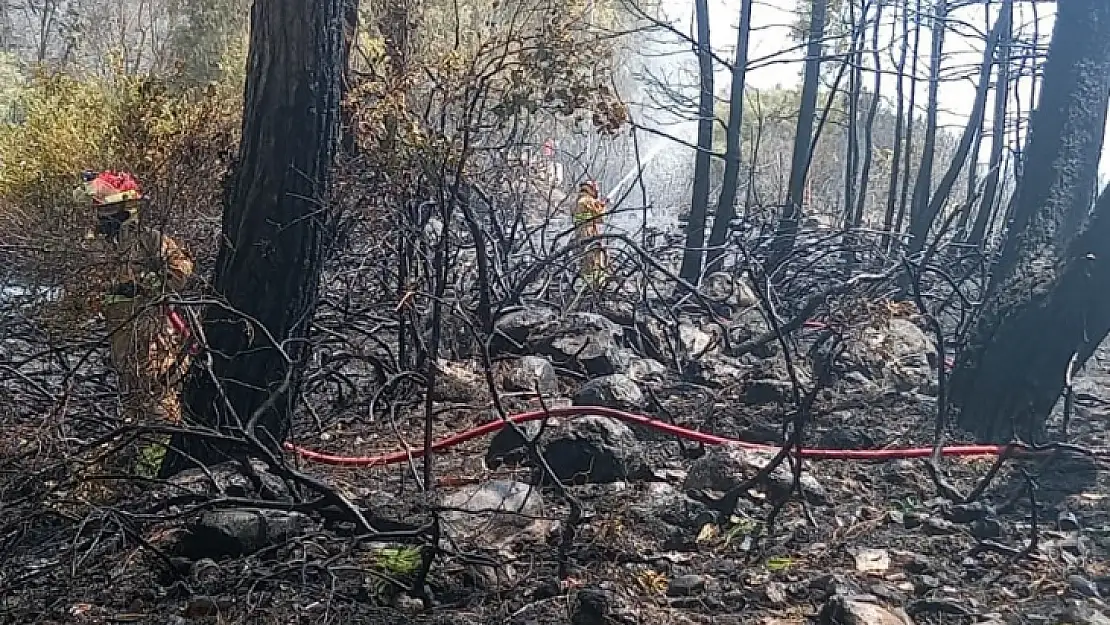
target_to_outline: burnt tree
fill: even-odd
[[[786,201],[777,223],[771,257],[768,264],[773,268],[785,260],[793,251],[799,225],[804,216],[803,209],[806,181],[811,160],[811,145],[817,112],[818,94],[828,4],[828,0],[813,0],[810,14],[802,88],[792,154]]]
[[[223,211],[221,242],[212,286],[222,302],[206,308],[203,329],[208,348],[194,363],[184,390],[185,418],[241,440],[246,438],[277,452],[289,431],[305,357],[310,326],[318,301],[318,284],[333,222],[326,203],[339,136],[341,83],[343,68],[344,0],[266,0],[253,2],[241,145],[233,182]],[[210,442],[196,436],[176,436],[161,469],[165,476],[190,465],[178,449],[206,465],[250,453],[250,445]]]
[[[708,244],[707,273],[722,269],[721,257],[725,250],[735,211],[736,199],[738,194],[741,160],[744,96],[751,24],[752,0],[741,0],[740,15],[737,33],[737,44],[732,71],[729,102],[729,113],[726,131],[726,148],[724,176]]]
[[[951,399],[960,410],[960,425],[976,433],[980,440],[1035,439],[1042,433],[1045,421],[1064,389],[1065,372],[1074,354],[1081,365],[1110,330],[1110,256],[1103,252],[1110,233],[1110,196],[1103,195],[1091,220],[1084,219],[1090,209],[1110,95],[1110,3],[1100,0],[1074,0],[1059,3],[1038,106],[1031,116],[1024,174],[1019,181],[1009,235],[968,348],[962,353],[951,381]]]
[[[704,243],[710,191],[710,159],[712,150],[713,128],[716,121],[714,109],[715,99],[714,92],[713,57],[711,48],[708,0],[695,0],[695,9],[697,32],[696,52],[698,57],[700,85],[698,113],[698,135],[691,205],[686,233],[686,242],[679,275],[689,283],[695,285],[699,284],[703,269]]]

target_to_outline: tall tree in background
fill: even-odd
[[[226,306],[210,306],[203,321],[212,371],[195,364],[183,397],[190,420],[237,436],[246,435],[277,452],[290,429],[310,327],[318,299],[317,291],[331,222],[326,204],[338,139],[343,46],[344,0],[264,0],[253,4],[242,138],[234,185],[223,214],[223,232],[213,285]],[[163,464],[162,474],[171,474],[189,465],[176,448],[203,463],[214,463],[241,452],[226,445],[213,445],[200,438],[177,436]]]
[[[910,209],[910,233],[917,240],[911,240],[911,248],[921,249],[922,242],[932,220],[928,215],[933,189],[933,174],[938,125],[939,100],[938,102],[940,80],[943,58],[943,48],[946,29],[948,0],[937,0],[934,9],[934,14],[931,27],[931,48],[925,131],[922,148],[922,155],[913,192]],[[919,232],[924,227],[925,233]]]
[[[985,303],[968,349],[961,356],[951,380],[951,399],[960,410],[960,424],[984,440],[1005,440],[1014,435],[1029,439],[1040,434],[1046,419],[1062,393],[1069,364],[1083,365],[1110,329],[1110,256],[1103,251],[1110,237],[1110,194],[1104,193],[1089,226],[1077,232],[1066,229],[1068,223],[1081,223],[1091,206],[1110,96],[1110,4],[1104,0],[1072,0],[1058,5],[1038,106],[1032,113],[1025,164],[1014,202],[1013,219],[1003,253],[984,299]]]
[[[726,140],[725,168],[723,180],[708,246],[707,271],[714,271],[720,269],[720,259],[727,241],[731,223],[735,216],[735,206],[738,192],[741,156],[745,83],[751,25],[752,0],[741,0],[740,14],[737,37],[737,46],[732,72]]]
[[[776,238],[773,244],[772,267],[786,258],[792,252],[800,221],[803,216],[802,202],[810,160],[810,148],[816,114],[823,42],[828,4],[828,0],[812,0],[802,91],[795,135],[786,202],[776,228]]]
[[[1010,75],[1011,44],[1013,37],[1013,0],[1004,0],[1000,12],[999,20],[1005,20],[1007,27],[1002,30],[997,57],[997,77],[995,83],[994,104],[991,135],[992,139],[988,163],[988,169],[984,183],[982,195],[971,230],[965,242],[980,245],[985,245],[988,226],[992,223],[999,200],[998,195],[1004,149],[1006,142],[1005,134]]]
[[[710,35],[708,0],[695,0],[695,14],[697,30],[697,53],[699,64],[700,86],[698,114],[698,135],[691,204],[685,249],[679,275],[690,284],[697,284],[700,280],[704,252],[705,228],[709,202],[710,184],[710,166],[714,125],[715,121],[713,62]]]
[[[931,229],[946,202],[951,198],[957,180],[971,156],[971,165],[975,165],[975,157],[972,153],[972,148],[985,119],[986,104],[994,55],[1000,39],[1000,33],[1009,28],[1007,20],[999,19],[989,33],[979,70],[979,77],[973,104],[964,130],[948,168],[937,185],[936,192],[930,196],[924,208],[916,207],[911,215],[910,240],[909,252],[915,254],[923,250]],[[961,209],[964,214],[971,210],[970,206],[965,206]],[[934,158],[929,156],[930,167]]]

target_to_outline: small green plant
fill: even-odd
[[[418,547],[384,547],[374,550],[371,556],[373,570],[369,572],[368,582],[375,598],[382,603],[388,603],[396,590],[397,582],[413,577],[419,569],[422,562],[422,550]]]
[[[152,478],[156,477],[160,468],[166,452],[166,445],[169,441],[168,435],[165,441],[159,441],[148,444],[140,448],[135,465],[135,473],[141,477]]]

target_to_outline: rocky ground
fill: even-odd
[[[1110,623],[1102,595],[1110,592],[1110,488],[1097,460],[1074,452],[1006,462],[981,495],[968,502],[941,497],[922,460],[804,462],[799,487],[785,465],[747,486],[771,456],[727,446],[702,446],[599,415],[523,425],[524,435],[542,434],[533,451],[514,430],[470,440],[434,456],[435,495],[421,495],[421,461],[345,469],[300,461],[296,474],[256,464],[251,478],[230,465],[120,487],[113,502],[92,505],[57,475],[56,456],[64,450],[49,428],[20,418],[6,424],[0,472],[0,621],[14,623],[504,623],[523,624],[682,623]],[[768,330],[757,313],[736,301],[721,327],[690,315],[669,319],[628,308],[564,315],[537,306],[501,318],[491,351],[499,400],[507,413],[571,405],[605,406],[654,416],[686,427],[753,442],[782,443],[783,422],[792,419],[793,383],[776,340],[742,354],[736,349]],[[869,449],[929,446],[937,407],[934,345],[912,317],[896,316],[854,333],[846,349],[821,376],[802,358],[795,374],[806,389],[828,377],[831,386],[817,393],[804,428],[807,447]],[[298,423],[298,443],[312,449],[350,456],[372,456],[422,444],[423,398],[398,394],[386,410],[350,400],[341,418]],[[437,438],[497,418],[479,359],[444,360],[434,394]],[[1080,381],[1069,441],[1090,449],[1108,449],[1106,372],[1100,352]],[[940,467],[948,483],[964,496],[975,491],[995,462],[990,458],[949,458]],[[438,509],[437,556],[423,584],[413,583],[427,551],[419,550],[429,509]],[[305,475],[331,485],[331,496],[306,484]],[[348,379],[359,379],[358,364],[347,364]],[[536,466],[541,451],[550,469]],[[378,533],[358,529],[363,520]]]

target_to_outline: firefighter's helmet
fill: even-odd
[[[90,202],[95,208],[99,217],[114,216],[125,210],[128,214],[126,221],[137,220],[141,201],[145,198],[138,183],[132,175],[126,172],[96,171],[87,170],[82,173],[82,184],[73,191],[74,199],[83,202]]]

